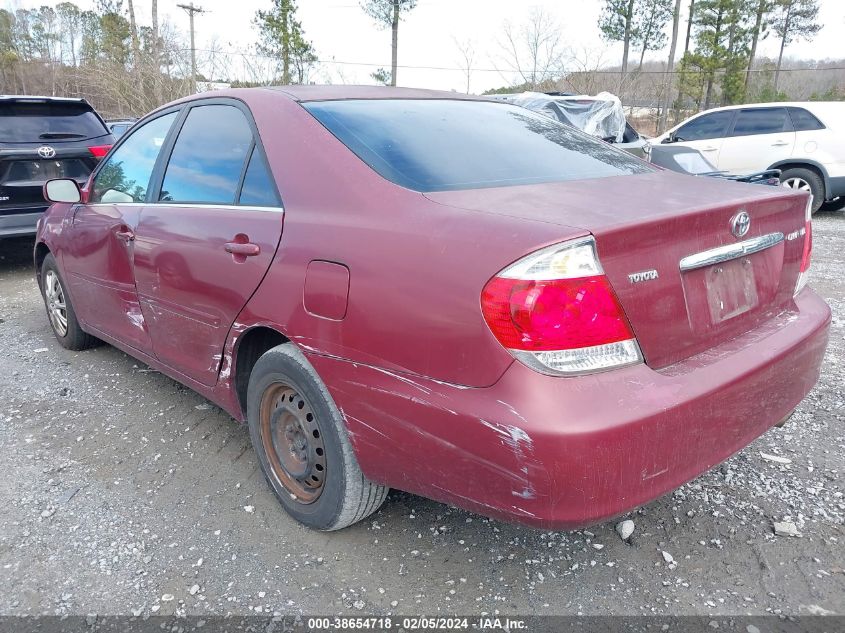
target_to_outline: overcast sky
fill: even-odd
[[[507,67],[500,55],[503,25],[507,20],[516,26],[525,21],[533,7],[542,7],[559,26],[563,47],[583,61],[590,60],[592,67],[599,60],[608,65],[621,63],[621,45],[609,45],[601,40],[597,24],[603,0],[418,0],[417,8],[410,12],[400,26],[398,79],[400,85],[431,88],[466,90],[466,74],[460,70],[463,61],[454,41],[471,42],[476,52],[470,88],[474,92],[511,83],[515,75],[502,71]],[[298,0],[298,18],[323,63],[313,78],[318,81],[329,79],[351,83],[373,83],[369,73],[379,67],[390,68],[390,29],[378,29],[361,9],[357,0]],[[197,48],[208,48],[214,40],[227,51],[250,52],[258,39],[252,21],[256,10],[269,7],[269,0],[193,0],[209,12],[196,17]],[[825,26],[812,42],[795,42],[787,48],[787,56],[818,59],[845,57],[845,0],[820,0],[820,22]],[[160,19],[167,19],[187,34],[189,17],[175,5],[181,0],[159,0]],[[55,5],[59,0],[0,0],[7,8]],[[136,12],[140,24],[149,24],[149,0],[135,0]],[[772,36],[760,45],[760,55],[776,56],[779,44]],[[664,59],[668,51],[647,53],[646,59]],[[91,8],[94,0],[76,0],[81,8]],[[686,26],[682,14],[682,37]],[[690,2],[684,0],[684,12]],[[638,59],[638,51],[631,56]]]

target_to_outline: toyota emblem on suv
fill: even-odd
[[[745,211],[739,211],[731,220],[731,233],[737,238],[741,238],[747,234],[750,228],[750,224],[751,220],[749,214]]]
[[[38,148],[37,151],[38,154],[41,158],[48,159],[55,157],[56,153],[55,148],[45,145]]]

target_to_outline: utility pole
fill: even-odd
[[[197,83],[196,79],[197,75],[196,62],[195,33],[194,24],[194,15],[197,13],[204,13],[207,11],[197,6],[195,6],[192,1],[190,4],[177,4],[177,7],[186,11],[189,15],[190,27],[191,68],[192,89],[195,94],[197,90]]]

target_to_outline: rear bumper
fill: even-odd
[[[805,289],[796,300],[797,309],[713,350],[657,372],[642,364],[597,375],[568,378],[547,377],[514,362],[497,384],[483,389],[463,388],[314,355],[309,356],[344,415],[360,465],[369,479],[484,514],[547,529],[574,529],[614,517],[657,498],[720,463],[789,415],[817,382],[827,342],[831,310],[814,292]]]
[[[35,235],[37,222],[47,208],[45,205],[44,207],[17,209],[0,209],[0,237],[9,237]]]

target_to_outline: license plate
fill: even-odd
[[[715,265],[705,271],[705,283],[712,324],[725,321],[745,313],[757,306],[759,301],[753,263],[747,256],[738,259]]]

